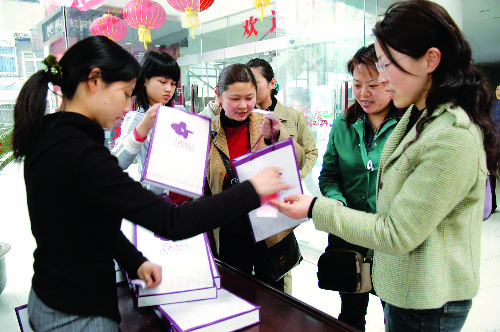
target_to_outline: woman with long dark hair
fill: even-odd
[[[278,169],[269,168],[252,179],[221,194],[177,207],[172,206],[131,179],[120,167],[104,144],[104,128],[109,128],[129,110],[131,99],[139,82],[140,66],[131,54],[105,36],[93,36],[81,40],[68,49],[58,63],[54,55],[45,58],[46,70],[40,70],[28,79],[20,92],[14,111],[13,151],[16,158],[23,159],[27,201],[32,231],[37,246],[34,253],[34,272],[28,306],[30,323],[35,331],[118,331],[119,316],[114,258],[124,267],[131,276],[136,275],[147,282],[149,288],[157,286],[161,280],[161,273],[128,241],[120,230],[122,218],[126,218],[166,238],[174,240],[188,238],[245,216],[252,210],[260,206],[260,195],[265,196],[286,187],[281,184]],[[64,98],[61,110],[52,114],[45,114],[48,83],[60,86]]]
[[[391,96],[396,107],[408,108],[386,143],[380,159],[377,187],[377,213],[360,212],[343,206],[340,202],[325,198],[314,199],[305,195],[290,197],[287,204],[275,203],[283,213],[298,218],[312,216],[317,229],[330,232],[350,242],[375,249],[373,282],[376,293],[386,304],[384,308],[386,331],[458,331],[462,328],[479,287],[480,240],[487,176],[497,173],[500,160],[495,126],[490,113],[492,98],[486,79],[473,65],[470,46],[446,10],[434,2],[423,0],[399,1],[390,6],[380,22],[374,28],[380,82]]]
[[[145,55],[142,61],[142,74],[144,79],[144,83],[137,87],[135,102],[139,107],[135,110],[126,114],[122,123],[120,134],[111,153],[117,157],[120,165],[125,170],[136,160],[139,174],[142,174],[150,142],[150,133],[154,123],[158,108],[161,105],[180,108],[184,110],[184,106],[178,106],[174,105],[176,90],[180,77],[180,69],[176,61],[170,54],[162,52],[149,51]],[[159,195],[169,195],[170,199],[176,203],[181,203],[190,199],[182,195],[171,192],[167,192],[163,189],[145,184],[143,184],[144,187]]]

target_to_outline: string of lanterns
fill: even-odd
[[[163,7],[158,3],[152,0],[132,0],[126,4],[123,10],[123,20],[119,17],[107,13],[91,22],[90,30],[92,35],[102,35],[107,37],[116,42],[124,39],[128,32],[127,24],[133,28],[138,29],[139,41],[143,42],[146,50],[148,43],[152,42],[151,31],[160,27],[166,22],[166,13]],[[170,6],[175,9],[184,13],[185,22],[186,28],[191,29],[193,39],[195,39],[194,28],[199,26],[198,12],[204,11],[212,5],[215,0],[167,0]],[[263,22],[263,9],[269,5],[270,0],[253,0],[253,6],[260,10],[260,18]]]

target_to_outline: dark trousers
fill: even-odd
[[[367,313],[367,309],[369,301],[369,293],[363,293],[357,294],[345,293],[339,292],[341,300],[341,311],[338,317],[339,320],[361,331],[365,331],[365,326],[366,322],[365,317]]]
[[[369,294],[375,295],[373,288],[372,291],[367,293],[353,294],[349,293],[345,293],[339,292],[341,299],[341,311],[338,317],[339,320],[361,331],[365,331],[366,320],[365,318],[367,311],[369,300]],[[385,302],[381,300],[382,307],[384,308]]]
[[[264,241],[254,243],[254,239],[232,235],[226,237],[221,228],[220,241],[220,254],[218,258],[224,262],[243,272],[253,276],[257,279],[281,291],[284,291],[284,277],[276,281],[272,279],[270,272],[266,268],[265,264],[263,264],[267,251],[267,247]],[[247,234],[251,234],[249,231]]]
[[[436,331],[460,332],[466,320],[472,304],[472,300],[463,300],[461,301],[455,301],[447,302],[442,308],[418,310],[400,308],[387,303],[384,308],[385,324],[385,332],[398,332],[403,331],[407,332]]]

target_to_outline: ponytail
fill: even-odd
[[[44,70],[40,70],[30,77],[26,82],[20,92],[17,99],[14,110],[14,120],[15,122],[13,132],[13,151],[15,159],[21,159],[27,152],[38,132],[45,113],[49,79],[50,75]]]
[[[73,98],[80,83],[86,81],[92,69],[99,68],[101,72],[101,78],[107,84],[119,81],[127,82],[133,79],[137,79],[136,87],[144,84],[139,78],[141,68],[136,59],[126,50],[105,36],[91,36],[81,40],[69,48],[58,62],[54,55],[50,55],[42,62],[48,67],[36,73],[27,80],[19,94],[14,110],[13,150],[15,158],[20,159],[27,154],[38,137],[45,112],[48,87],[48,82],[60,87],[63,97],[63,103]]]

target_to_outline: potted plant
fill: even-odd
[[[12,135],[14,123],[0,123],[0,173],[4,167],[14,160],[13,150],[12,145]]]

